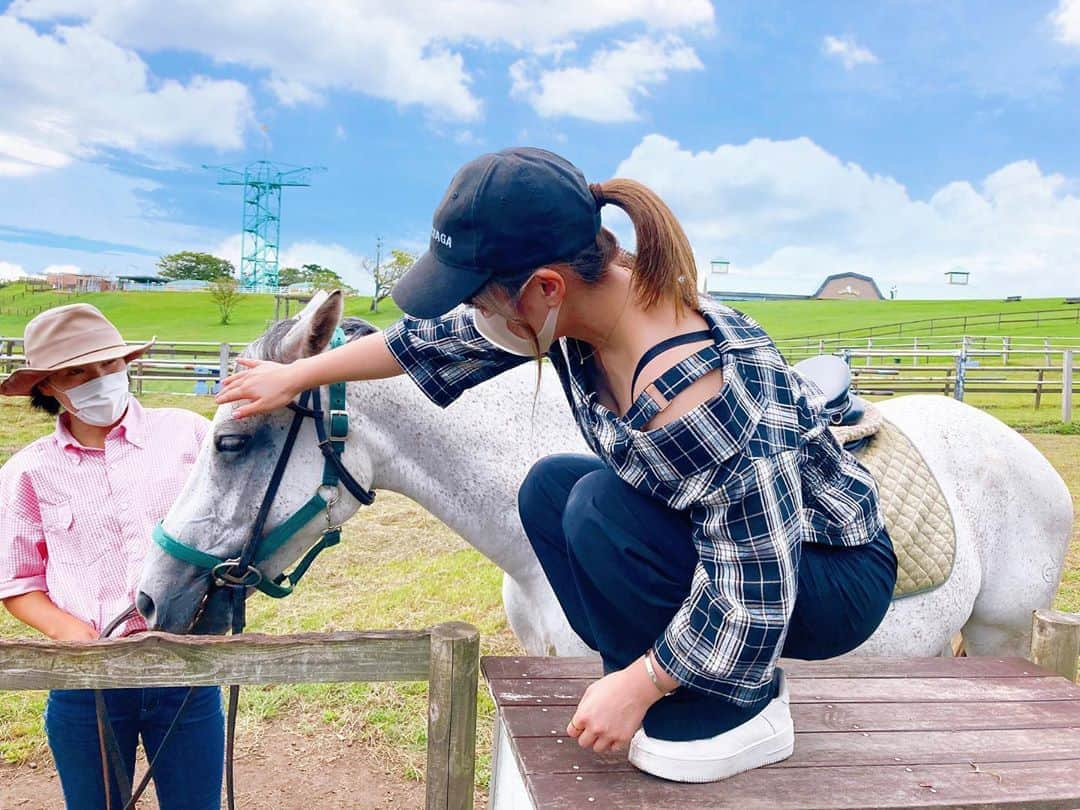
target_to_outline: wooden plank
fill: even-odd
[[[954,764],[989,761],[1002,762],[1038,762],[1058,760],[1080,760],[1080,727],[1069,728],[973,731],[898,732],[798,733],[793,756],[769,768],[833,767],[840,763],[846,766],[874,766]],[[515,738],[515,748],[527,774],[552,773],[603,773],[633,770],[625,752],[596,754],[590,750],[583,750],[571,737],[550,737]]]
[[[429,693],[426,805],[427,810],[472,810],[474,802],[476,702],[479,650],[479,635],[475,627],[461,622],[452,622],[432,627],[431,632],[431,661]]]
[[[969,764],[871,767],[845,766],[754,770],[715,784],[691,785],[668,782],[637,772],[582,774],[535,774],[526,779],[536,806],[549,810],[589,807],[619,808],[676,807],[680,810],[732,807],[742,810],[804,808],[878,808],[882,810],[916,807],[987,808],[1022,807],[1070,810],[1080,805],[1080,760],[1031,763],[979,763],[977,769]]]
[[[959,658],[896,658],[848,656],[821,661],[781,660],[781,665],[790,679],[805,678],[864,677],[887,678],[931,677],[1051,677],[1054,673],[1039,667],[1024,658],[963,657]],[[502,679],[585,678],[602,676],[600,659],[596,657],[502,657],[488,656],[481,659],[485,677]]]
[[[1017,700],[1080,700],[1080,687],[1059,678],[986,678],[923,678],[879,679],[873,678],[793,679],[789,682],[792,703],[807,702],[845,703],[856,702],[896,702],[915,701],[931,703],[942,702],[1003,702]]]
[[[81,642],[59,642],[40,640],[0,640],[0,690],[148,687],[175,685],[254,684],[312,682],[339,682],[399,680],[420,681],[428,678],[430,659],[429,633],[425,631],[309,633],[281,636],[250,634],[234,637],[206,636],[181,636],[152,632],[116,640]]]
[[[1080,687],[1059,678],[1041,677],[1029,678],[827,678],[791,679],[789,685],[792,703],[819,703],[914,702],[929,703],[950,702],[1063,701],[1080,699]],[[499,705],[540,705],[547,706],[576,704],[593,678],[567,678],[563,679],[490,679],[491,690]]]
[[[969,703],[893,703],[797,704],[791,707],[797,732],[892,731],[958,731],[990,729],[1027,729],[1080,727],[1080,702],[1075,701],[1011,702],[973,705]],[[576,704],[559,706],[505,706],[500,711],[510,735],[514,737],[548,737],[563,734],[576,708]]]

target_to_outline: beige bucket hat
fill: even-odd
[[[25,327],[23,340],[26,366],[15,371],[0,384],[0,394],[11,396],[29,395],[36,384],[54,372],[70,367],[122,358],[129,362],[142,354],[154,344],[156,337],[139,347],[126,344],[116,327],[96,308],[88,304],[72,304],[49,309],[34,317]]]

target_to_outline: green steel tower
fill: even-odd
[[[299,167],[259,160],[240,168],[220,166],[203,166],[218,171],[218,185],[243,186],[242,254],[239,284],[246,289],[278,286],[278,255],[280,240],[281,191],[283,187],[306,187],[311,185],[311,175],[318,171],[325,171],[325,167]]]

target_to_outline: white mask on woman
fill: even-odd
[[[484,315],[479,308],[474,309],[475,323],[478,332],[490,342],[507,352],[518,356],[535,357],[538,350],[541,355],[546,353],[554,342],[554,333],[561,304],[550,308],[543,324],[537,335],[537,346],[531,340],[515,334],[510,330],[507,318],[496,314]]]
[[[74,408],[74,415],[81,421],[87,424],[102,427],[114,424],[122,417],[128,405],[130,397],[127,373],[127,369],[101,376],[72,388],[64,392]]]

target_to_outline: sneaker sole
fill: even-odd
[[[746,771],[785,760],[792,755],[794,747],[794,730],[792,725],[747,748],[721,759],[681,759],[657,755],[632,746],[628,758],[630,763],[642,771],[666,780],[687,783],[704,783],[722,780]]]

